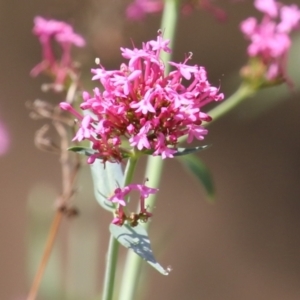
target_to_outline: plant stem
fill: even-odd
[[[121,285],[119,300],[129,300],[136,299],[136,294],[138,286],[142,264],[144,261],[136,254],[132,251],[128,251],[127,253]],[[148,176],[149,174],[149,179],[147,183],[150,187],[156,187],[159,185],[161,176],[162,170],[163,165],[161,157],[151,157],[151,161],[148,162],[145,174]],[[146,210],[150,212],[153,210],[155,201],[156,200],[155,195],[150,195],[147,199],[147,206],[150,205]],[[148,229],[150,222],[139,224]],[[155,175],[155,176],[150,175],[152,174]]]
[[[119,300],[129,300],[136,299],[136,295],[137,291],[141,268],[143,260],[132,251],[128,251],[127,254],[121,285]],[[170,48],[172,48],[175,38],[174,38],[176,30],[178,11],[178,0],[165,0],[164,8],[161,25],[161,29],[163,32],[163,37],[166,39],[170,39]],[[163,160],[159,157],[149,156],[145,173],[145,177],[149,179],[147,183],[150,187],[155,188],[159,186],[163,167]],[[165,68],[167,74],[171,65],[166,63],[171,60],[171,54],[164,52],[161,54],[161,58],[165,63]],[[154,207],[156,199],[156,195],[151,195],[147,200],[148,211],[151,212]],[[142,224],[147,230],[149,226],[149,222]]]
[[[256,92],[256,91],[251,88],[250,86],[245,84],[241,84],[237,91],[228,98],[214,108],[209,111],[208,115],[212,117],[212,121],[204,125],[207,126],[209,125],[227,113],[235,107],[244,100]]]
[[[123,186],[125,186],[131,183],[133,178],[134,173],[138,158],[138,157],[134,155],[135,156],[130,157],[126,166],[125,172],[124,175],[124,179]]]
[[[103,291],[102,300],[111,300],[113,296],[114,289],[115,275],[117,263],[118,255],[119,244],[117,240],[111,234],[109,242],[109,246],[107,256],[106,270],[105,272],[104,287]]]
[[[110,238],[108,251],[107,256],[107,260],[105,273],[103,293],[101,300],[112,300],[113,296],[115,280],[115,275],[117,266],[119,243],[111,234]],[[125,170],[123,186],[125,186],[131,183],[138,158],[134,156],[129,159]]]
[[[161,29],[163,32],[163,37],[170,40],[169,46],[172,50],[173,49],[175,38],[178,14],[178,0],[165,0],[165,3],[162,18],[161,25]],[[165,70],[165,71],[169,73],[170,65],[166,63],[167,62],[171,59],[172,53],[168,52],[162,52],[160,57],[165,63]]]
[[[54,242],[56,238],[61,221],[63,216],[63,212],[59,210],[57,210],[54,217],[49,233],[44,252],[39,266],[29,293],[27,300],[35,300],[37,295],[41,280],[45,271],[48,262],[53,246]]]
[[[228,98],[219,104],[214,108],[210,110],[207,114],[212,117],[212,121],[209,122],[204,124],[203,126],[207,127],[233,109],[239,104],[246,99],[252,95],[257,92],[250,86],[245,84],[241,84],[239,88]],[[179,143],[183,143],[187,139],[187,135],[185,136],[184,136],[179,139]]]

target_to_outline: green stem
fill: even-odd
[[[141,268],[143,260],[132,251],[128,251],[127,254],[121,286],[119,300],[129,300],[136,299],[136,295],[137,291]],[[165,0],[164,9],[162,18],[161,29],[163,32],[163,37],[166,39],[170,39],[170,48],[172,48],[175,38],[174,38],[176,29],[178,13],[178,0]],[[158,187],[160,182],[162,172],[163,164],[161,157],[157,157],[149,156],[148,158],[145,177],[150,179],[148,180],[147,185],[153,188]],[[172,58],[170,53],[163,52],[161,55],[161,59],[165,62],[165,70],[167,74],[169,71],[170,65],[166,63]],[[154,207],[156,199],[155,195],[151,195],[147,200],[148,210],[150,213]],[[148,222],[142,225],[148,230],[149,222]]]
[[[138,155],[137,157],[135,153],[133,156],[128,159],[128,163],[127,163],[124,175],[124,179],[123,186],[125,186],[131,183],[133,178],[134,173],[138,158]]]
[[[141,268],[144,261],[137,255],[132,251],[128,251],[127,253],[121,285],[119,300],[129,300],[136,299],[136,294],[138,286]],[[156,187],[159,185],[163,166],[163,163],[161,157],[155,157],[151,156],[151,160],[148,160],[145,176],[149,176],[149,180],[146,184],[151,187]],[[156,198],[154,195],[150,195],[147,199],[147,211],[152,212]],[[148,230],[150,222],[140,224]]]
[[[241,84],[237,91],[233,94],[227,99],[222,102],[214,108],[208,112],[208,115],[212,117],[212,121],[206,124],[205,126],[209,125],[230,111],[237,106],[237,105],[250,96],[255,93],[255,89],[254,91],[250,86],[245,84]]]
[[[205,127],[207,127],[227,113],[233,109],[239,104],[246,99],[252,95],[256,92],[251,86],[245,84],[241,84],[239,88],[228,98],[219,104],[214,108],[210,110],[207,114],[212,117],[212,121],[209,122],[204,124]],[[187,137],[187,135],[180,138],[179,139],[179,143],[182,143],[186,141]]]
[[[107,254],[106,270],[105,271],[104,285],[102,297],[102,300],[112,300],[113,298],[114,287],[116,270],[118,257],[119,243],[112,235],[110,237],[109,246]],[[125,170],[123,186],[128,185],[132,180],[138,157],[134,156],[129,159]]]
[[[107,256],[106,268],[105,272],[104,287],[103,291],[102,300],[110,300],[113,298],[115,275],[117,264],[118,254],[119,244],[117,240],[111,234],[109,242],[109,246]]]
[[[175,39],[175,35],[177,23],[178,13],[178,0],[165,0],[165,2],[163,14],[161,24],[161,29],[163,33],[163,37],[170,40],[169,46],[172,50],[173,48]],[[165,70],[167,74],[168,73],[170,68],[170,65],[166,63],[167,62],[171,59],[172,53],[162,52],[161,54],[161,58],[165,63]]]

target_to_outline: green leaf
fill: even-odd
[[[91,148],[80,146],[74,146],[67,149],[70,151],[72,151],[82,155],[89,156],[93,155],[94,154],[98,154],[99,156],[99,152]],[[131,156],[131,152],[126,149],[120,148],[120,152],[122,156],[122,158],[128,158]],[[99,159],[103,159],[100,157],[96,158]]]
[[[74,146],[67,149],[70,151],[75,152],[82,155],[89,156],[93,155],[94,154],[98,152],[94,150],[94,149],[86,147],[78,146]]]
[[[163,275],[169,275],[170,270],[163,268],[155,259],[152,251],[148,234],[144,227],[140,225],[140,224],[134,227],[127,226],[129,225],[118,226],[114,224],[110,224],[109,228],[111,233],[118,241],[121,244],[125,247],[133,251]]]
[[[186,169],[199,180],[203,187],[204,187],[207,194],[207,200],[210,202],[214,202],[215,198],[215,190],[212,176],[209,170],[205,165],[196,155],[192,154],[189,155],[180,157],[179,160]]]
[[[123,177],[124,177],[122,168],[120,163],[115,163],[105,162],[105,168],[103,163],[100,159],[96,159],[90,166],[92,174],[94,188],[94,192],[96,199],[101,206],[107,210],[112,211],[116,208],[113,203],[107,200],[107,199],[113,192],[118,186],[122,186],[123,181]]]
[[[210,145],[206,145],[202,146],[199,146],[191,148],[179,148],[175,149],[178,151],[175,153],[174,152],[174,156],[182,156],[193,153],[198,152],[199,152],[206,149],[210,147]]]
[[[205,145],[203,146],[199,146],[191,148],[170,148],[176,150],[176,152],[172,155],[175,156],[182,156],[197,152],[199,152],[206,149],[210,147],[212,145]],[[154,151],[155,150],[144,150],[140,152],[148,155],[152,155]]]

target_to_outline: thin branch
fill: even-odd
[[[49,260],[50,254],[51,254],[54,242],[57,236],[58,230],[60,226],[64,212],[61,210],[57,210],[53,220],[52,223],[49,233],[44,252],[39,266],[29,293],[27,300],[35,300],[37,295],[38,290],[48,262]]]
[[[75,155],[75,162],[71,156],[75,154],[67,150],[69,146],[69,139],[68,130],[70,129],[57,120],[59,120],[61,112],[58,108],[54,108],[52,116],[53,124],[60,138],[60,160],[62,175],[62,192],[57,201],[57,208],[48,236],[44,252],[27,299],[28,300],[35,300],[38,292],[39,287],[51,254],[53,247],[63,216],[69,217],[77,214],[77,210],[71,207],[69,203],[74,194],[74,185],[81,165],[81,161],[79,155]]]

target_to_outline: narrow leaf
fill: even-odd
[[[199,180],[203,187],[204,187],[208,197],[206,198],[210,202],[214,202],[215,198],[215,190],[214,186],[213,179],[209,170],[205,165],[196,155],[192,154],[189,155],[180,157],[179,160],[186,169]]]
[[[70,151],[75,152],[82,155],[90,156],[96,153],[97,153],[94,149],[86,147],[78,146],[74,146],[67,149]]]
[[[72,151],[82,155],[89,156],[96,154],[98,154],[99,157],[96,159],[101,159],[103,158],[99,156],[99,152],[91,148],[79,146],[74,146],[67,149],[70,151]],[[126,149],[120,148],[120,152],[122,156],[122,158],[127,158],[131,156],[131,152]]]
[[[133,251],[163,275],[169,275],[169,270],[163,268],[155,259],[151,247],[149,238],[147,232],[143,226],[139,225],[135,227],[131,227],[127,225],[119,226],[111,224],[109,228],[111,233],[118,241],[121,244],[125,247]]]
[[[122,185],[124,176],[121,164],[117,163],[113,163],[107,162],[105,164],[105,168],[103,163],[100,159],[96,159],[90,166],[92,174],[94,188],[94,192],[96,199],[101,206],[107,210],[111,211],[114,210],[114,204],[106,199],[113,193],[113,192],[117,187]]]
[[[191,148],[179,148],[175,149],[178,151],[173,155],[176,156],[182,156],[193,153],[202,151],[203,150],[204,150],[211,146],[209,145],[205,145],[203,146],[199,146]]]
[[[206,149],[210,147],[210,145],[205,145],[203,146],[199,146],[191,148],[170,148],[176,150],[176,152],[172,155],[177,156],[182,156],[197,152],[199,152]],[[154,151],[152,150],[144,150],[142,151],[144,154],[151,155],[152,155]]]

